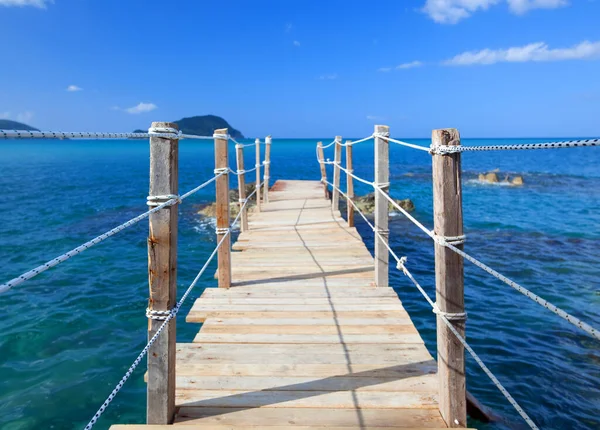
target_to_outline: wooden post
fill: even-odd
[[[340,175],[340,170],[339,165],[341,162],[341,158],[342,148],[341,144],[342,138],[341,136],[336,136],[334,148],[335,148],[334,159],[335,162],[333,172],[333,182],[334,186],[332,192],[332,210],[336,212],[339,208],[339,197]]]
[[[217,244],[221,241],[224,235],[229,231],[230,225],[229,190],[229,174],[227,173],[216,179],[216,216]],[[228,234],[218,251],[218,287],[223,288],[229,288],[231,285],[231,236]],[[215,170],[217,173],[219,169],[225,169],[229,167],[228,156],[228,138],[227,140],[228,129],[220,129],[214,131],[215,153]]]
[[[177,239],[178,205],[162,208],[149,216],[148,260],[149,282],[149,299],[148,310],[153,311],[169,311],[175,306],[177,298]],[[175,407],[175,372],[176,350],[176,321],[173,317],[147,353],[148,376],[147,381],[147,424],[168,424],[173,422]],[[150,137],[150,178],[149,195],[154,197],[151,201],[159,204],[169,200],[169,195],[178,195],[178,140],[162,137]],[[148,339],[150,340],[164,321],[163,320],[148,318]],[[151,126],[156,129],[166,127],[178,129],[177,123],[153,122]]]
[[[375,228],[379,235],[375,234],[375,283],[377,287],[388,287],[389,281],[388,276],[389,256],[387,247],[389,232],[388,224],[389,218],[388,200],[379,191],[375,190],[375,209],[374,218]],[[379,137],[375,137],[374,147],[375,147],[374,161],[375,167],[375,184],[379,186],[386,194],[389,190],[389,140]],[[375,134],[377,134],[389,137],[389,126],[375,125]]]
[[[318,142],[317,145],[318,156],[318,160],[320,165],[321,177],[321,182],[323,183],[325,200],[329,198],[327,179],[326,166],[324,163],[324,152],[322,142]]]
[[[260,196],[261,192],[260,173],[261,169],[260,150],[260,139],[256,138],[255,140],[256,158],[256,181],[255,185],[256,191],[256,211],[259,212],[261,211],[261,198]]]
[[[351,202],[350,202],[354,197],[353,177],[348,173],[347,173],[346,177],[347,181],[347,193],[346,193],[348,197],[347,202],[347,220],[349,227],[354,227],[354,208]],[[352,148],[351,141],[346,141],[346,169],[351,173],[353,173]]]
[[[437,319],[437,348],[438,354],[439,400],[440,412],[449,427],[466,427],[466,390],[464,348],[438,314]],[[433,171],[434,221],[434,231],[436,235],[443,237],[463,236],[461,169],[461,153],[441,155],[433,155],[432,161]],[[436,305],[443,313],[464,314],[464,299],[463,258],[443,245],[435,243]],[[432,131],[432,146],[447,145],[460,145],[460,134],[455,128]],[[465,334],[465,318],[450,321],[456,329],[464,338]],[[456,246],[462,249],[463,244]]]
[[[264,184],[263,197],[264,203],[269,203],[269,198],[268,191],[269,193],[270,165],[271,139],[271,136],[267,136],[265,139],[265,157],[264,180]]]
[[[239,201],[239,205],[241,213],[240,218],[241,231],[244,232],[248,231],[247,205],[243,204],[246,198],[245,185],[245,173],[243,173],[238,175],[238,183]],[[244,171],[244,152],[243,145],[236,145],[236,165],[238,171]]]

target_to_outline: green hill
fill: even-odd
[[[212,136],[215,129],[227,128],[230,136],[231,136],[235,139],[243,139],[244,137],[242,133],[231,126],[230,126],[228,122],[222,118],[214,115],[205,115],[203,116],[197,116],[181,119],[177,121],[173,121],[179,126],[180,131],[185,134],[191,134],[203,136]],[[139,129],[134,131],[144,133],[147,131]]]
[[[18,130],[35,131],[39,131],[38,129],[22,123],[10,120],[0,119],[0,129],[5,130]]]

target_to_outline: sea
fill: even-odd
[[[0,296],[0,429],[81,429],[86,425],[146,343],[148,283],[147,276],[147,221],[142,222]],[[464,226],[468,236],[465,251],[597,329],[600,325],[600,147],[531,151],[471,152],[463,154],[463,190]],[[12,140],[0,142],[0,283],[5,282],[147,210],[149,147],[147,140]],[[465,285],[468,343],[541,429],[600,429],[600,342],[473,265],[465,261]],[[213,184],[186,200],[180,207],[178,263],[179,295],[189,285],[215,246],[214,220],[198,215],[199,207],[214,200]],[[410,198],[416,206],[413,215],[427,226],[433,227],[430,154],[392,144],[390,170],[391,194],[398,199]],[[432,298],[435,292],[432,241],[401,214],[391,214],[390,243],[398,255],[408,257],[407,266]],[[272,144],[271,179],[320,179],[315,153],[316,141],[329,143],[332,139],[274,139]],[[488,425],[471,419],[469,425],[481,429],[521,429],[527,426],[471,357],[467,358],[467,389],[500,419]],[[145,423],[145,362],[142,362],[95,426],[103,430],[115,423]],[[435,315],[410,281],[390,264],[390,280],[431,352],[435,356]],[[180,192],[187,191],[214,175],[212,142],[184,140],[180,144]],[[213,262],[177,316],[178,342],[191,341],[200,326],[185,323],[186,312],[205,288],[215,287]],[[373,141],[354,146],[354,173],[368,180],[373,180]],[[524,186],[479,182],[478,174],[498,169],[500,179],[522,175]],[[549,139],[462,139],[466,146],[543,142]],[[371,252],[373,248],[373,233],[358,215],[355,224]],[[254,148],[246,148],[246,166],[254,165]],[[370,192],[365,184],[355,183],[356,195]],[[428,147],[428,139],[405,139],[410,142]],[[333,158],[332,148],[327,148],[326,157]],[[229,157],[234,167],[233,144]]]

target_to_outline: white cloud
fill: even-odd
[[[381,121],[387,119],[384,117],[373,115],[367,115],[366,118],[367,120],[374,121]]]
[[[510,9],[513,13],[520,14],[524,14],[530,10],[537,9],[552,9],[566,6],[569,4],[567,0],[507,0]]]
[[[140,102],[138,105],[125,109],[125,111],[131,114],[138,114],[152,111],[158,108],[158,106],[152,103],[148,103]]]
[[[11,115],[11,113],[7,111],[8,112],[0,112],[0,119],[10,119]]]
[[[34,115],[34,113],[30,111],[24,111],[26,112],[19,113],[16,118],[17,121],[20,122],[24,123],[28,123],[33,119]]]
[[[297,47],[301,46],[300,42],[296,40],[294,40],[293,43],[293,45]]]
[[[66,91],[70,92],[74,92],[81,91],[84,89],[76,85],[69,85],[66,90]]]
[[[486,10],[490,7],[502,3],[506,3],[512,13],[520,15],[534,9],[552,9],[569,5],[569,0],[426,0],[425,4],[422,10],[436,22],[448,24],[454,24],[480,10]]]
[[[294,27],[292,23],[286,23],[285,28],[285,32],[287,33],[291,32]]]
[[[332,74],[322,75],[317,79],[322,80],[336,80],[338,77],[339,76],[335,73]]]
[[[382,67],[378,69],[378,72],[382,72],[386,73],[391,71],[392,69],[392,67]]]
[[[478,51],[471,51],[462,53],[450,59],[443,62],[444,65],[456,66],[479,65],[487,65],[505,62],[539,62],[573,60],[578,60],[600,58],[600,41],[594,42],[585,41],[568,48],[556,48],[552,49],[544,42],[533,43],[519,47],[513,47],[506,49],[485,49]]]
[[[404,69],[408,69],[413,68],[420,67],[424,64],[420,61],[412,61],[412,62],[400,64],[401,65],[396,66],[396,69],[400,70]]]
[[[21,7],[30,6],[45,9],[47,8],[47,4],[51,4],[54,3],[54,0],[0,0],[0,6],[13,7]]]

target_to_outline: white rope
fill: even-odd
[[[235,143],[235,148],[237,149],[252,146],[254,147],[256,144],[257,143],[242,144],[240,143],[235,139],[231,136],[229,134],[228,138],[234,143]]]
[[[179,204],[181,200],[179,195],[170,194],[168,195],[162,195],[148,196],[147,199],[147,205],[152,207],[157,206],[164,202],[169,200],[176,199]]]
[[[429,148],[431,153],[439,155],[450,154],[462,152],[477,151],[513,150],[529,150],[550,149],[565,148],[588,147],[596,146],[600,145],[600,139],[584,139],[578,140],[524,144],[502,145],[475,146],[453,145],[441,145]]]
[[[157,339],[167,325],[177,314],[190,293],[197,283],[218,251],[228,235],[224,235],[221,239],[216,247],[211,254],[206,262],[175,307],[171,311],[154,335],[148,342],[122,378],[92,418],[86,426],[84,430],[91,430],[101,416],[139,364],[150,348]]]
[[[120,133],[98,132],[71,132],[49,131],[36,131],[14,130],[0,130],[0,139],[8,139],[12,138],[17,139],[93,139],[131,139],[155,137],[175,138],[172,133],[158,133],[154,134],[144,133]]]
[[[0,295],[13,287],[19,285],[28,280],[86,250],[123,230],[147,218],[152,214],[166,207],[174,205],[187,198],[217,179],[220,175],[212,178],[181,196],[167,201],[142,214],[137,216],[122,224],[71,250],[5,283],[0,286]]]
[[[216,139],[226,140],[230,139],[230,136],[227,134],[221,134],[215,133],[214,135],[213,133],[213,138]]]
[[[406,276],[410,279],[432,308],[433,312],[439,315],[444,323],[456,337],[494,384],[530,427],[531,429],[538,430],[538,428],[528,415],[504,387],[495,376],[483,362],[471,347],[450,322],[449,316],[462,314],[448,314],[441,312],[437,306],[416,280],[410,272],[404,265],[406,261],[405,256],[402,262],[401,269]]]
[[[162,320],[162,321],[166,320],[169,315],[171,314],[171,310],[165,310],[163,311],[159,310],[155,310],[147,308],[146,311],[146,317],[150,319],[157,320]]]
[[[431,148],[421,146],[402,141],[391,138],[390,137],[380,133],[375,133],[374,136],[403,146],[408,147],[415,149],[421,150],[426,152],[430,152]]]
[[[352,146],[372,139],[376,136],[375,135],[371,135],[366,137],[365,138],[353,141],[349,141],[344,144],[340,143],[341,146],[346,146],[344,147]]]
[[[320,147],[323,149],[325,149],[335,144],[336,142],[336,140],[333,141],[327,145],[323,146]],[[317,147],[318,149],[318,144]]]
[[[187,134],[182,134],[179,136],[183,139],[187,139],[206,140],[212,140],[216,137],[212,136],[203,136]]]
[[[501,274],[458,248],[448,240],[435,235],[421,223],[412,216],[392,199],[389,195],[379,188],[374,187],[376,191],[381,192],[384,197],[397,209],[402,213],[426,234],[439,244],[452,250],[485,271],[513,288],[522,294],[579,328],[583,330],[600,341],[600,332],[595,328],[573,316],[549,302],[530,291],[524,287]],[[449,239],[457,239],[461,236]]]
[[[162,137],[165,135],[171,135],[173,139],[174,138],[179,139],[182,133],[177,129],[170,127],[150,127],[148,130],[148,134],[152,137]]]

